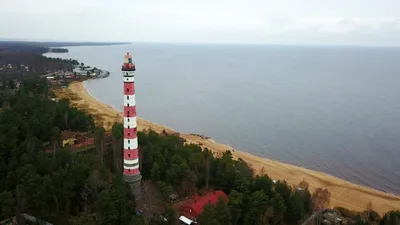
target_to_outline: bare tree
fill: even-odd
[[[330,203],[331,194],[330,193],[328,190],[328,189],[321,188],[317,188],[314,192],[311,197],[312,201],[313,210],[318,211],[320,211],[328,207],[329,207]]]
[[[56,154],[56,147],[59,143],[61,139],[61,132],[58,127],[54,127],[52,130],[52,135],[51,140],[53,147],[53,157],[55,160]]]
[[[150,182],[150,181],[146,180],[142,182],[142,186],[143,190],[139,204],[139,206],[142,210],[142,214],[148,223],[154,216],[154,215],[162,213],[164,210],[163,204],[161,198],[158,191],[154,185]]]
[[[26,220],[25,219],[22,215],[26,207],[26,195],[22,189],[21,185],[17,185],[14,193],[16,201],[16,205],[15,209],[14,209],[17,222],[17,224],[25,225],[26,224]]]
[[[105,131],[103,127],[99,127],[101,128],[97,128],[95,132],[95,136],[96,148],[99,155],[101,166],[105,165],[104,164],[105,146],[104,139]]]
[[[65,111],[64,116],[65,129],[68,129],[68,111]]]
[[[265,166],[264,168],[263,166],[260,170],[259,174],[262,176],[262,175],[266,174]]]
[[[138,149],[139,159],[143,159],[144,157],[144,153],[142,148],[140,147],[138,147]],[[139,160],[139,170],[141,170],[143,168],[142,163],[143,165],[143,160]]]
[[[120,123],[115,123],[112,127],[112,132],[111,130],[112,136],[112,143],[113,149],[112,147],[113,163],[114,167],[116,170],[117,171],[121,171],[122,169],[123,141],[123,125]]]
[[[270,206],[261,216],[261,222],[260,220],[261,225],[268,225],[270,224],[269,221],[274,216],[274,212],[273,207]]]
[[[122,149],[122,146],[121,141],[123,140],[117,139],[117,138],[113,136],[112,139],[112,146],[113,164],[116,171],[121,171],[122,169],[122,159],[121,155],[124,153],[121,153]]]
[[[321,188],[317,188],[312,195],[311,198],[312,209],[317,213],[315,217],[316,219],[317,224],[321,224],[322,220],[322,212],[325,208],[329,207],[330,203],[330,199],[331,195],[328,189]]]
[[[208,149],[206,150],[208,151],[205,162],[206,172],[206,189],[208,189],[209,183],[210,174],[211,158],[210,154],[211,154],[208,150]]]
[[[308,190],[309,186],[309,184],[304,180],[303,180],[299,183],[298,187],[299,187],[305,190]]]
[[[366,208],[366,212],[365,210],[367,220],[371,219],[370,218],[371,211],[373,210],[372,202],[370,202],[372,201],[368,202]]]
[[[195,172],[190,172],[189,176],[181,182],[181,186],[183,193],[190,195],[191,195],[197,192],[196,184],[197,178],[197,176]]]

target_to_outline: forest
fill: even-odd
[[[68,52],[68,49],[59,47],[76,46],[98,46],[107,45],[128,44],[126,43],[113,43],[79,42],[43,42],[21,41],[0,41],[0,81],[11,79],[24,79],[48,74],[56,72],[60,70],[67,71],[71,71],[75,65],[79,65],[78,60],[69,59],[51,58],[43,56],[43,54],[48,52],[61,53]]]
[[[27,45],[16,44],[4,45],[4,43],[0,42],[0,80],[19,79],[17,80],[33,77],[39,76],[55,72],[61,70],[68,71],[72,71],[73,67],[79,64],[78,60],[69,59],[69,60],[57,58],[51,58],[43,56],[42,54],[48,51],[48,48],[32,45],[33,46]],[[51,51],[63,51],[58,49],[54,49]]]
[[[131,43],[126,42],[53,42],[47,42],[25,41],[10,41],[2,40],[4,41],[0,41],[0,51],[6,49],[16,52],[29,52],[37,54],[42,54],[47,52],[52,48],[57,47],[80,46],[103,46],[110,45],[129,44]]]
[[[315,211],[322,210],[329,205],[330,192],[320,187],[311,194],[305,181],[294,187],[289,185],[284,181],[273,182],[264,171],[257,175],[247,163],[240,159],[234,159],[229,151],[217,155],[197,145],[187,144],[179,136],[156,133],[150,130],[138,133],[139,147],[141,159],[141,171],[143,178],[143,197],[136,202],[130,188],[121,177],[122,159],[123,124],[115,123],[111,132],[107,132],[101,127],[96,127],[92,117],[74,107],[70,107],[68,100],[51,101],[49,97],[55,95],[48,91],[48,85],[45,79],[36,78],[24,80],[18,89],[3,99],[0,116],[0,221],[15,217],[18,224],[29,224],[22,215],[26,213],[53,224],[90,225],[173,225],[178,224],[177,213],[169,199],[170,194],[177,193],[181,198],[212,189],[220,189],[229,195],[229,202],[218,201],[217,207],[206,205],[199,219],[200,225],[255,225],[300,224]],[[342,208],[336,209],[350,219],[350,224],[366,224],[398,225],[400,221],[400,211],[389,212],[382,218],[370,208],[363,212],[352,212]],[[91,133],[96,139],[94,148],[84,152],[73,152],[67,147],[61,147],[61,130],[71,130]],[[47,145],[53,146],[51,152],[43,151]]]

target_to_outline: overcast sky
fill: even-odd
[[[346,44],[369,45],[400,45],[400,0],[218,0],[0,0],[0,38],[11,38],[41,40],[76,41],[120,41],[193,42],[291,44]]]

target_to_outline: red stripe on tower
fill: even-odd
[[[135,139],[137,136],[136,132],[137,128],[135,127],[133,128],[124,128],[124,138],[129,139]]]
[[[124,117],[136,117],[136,106],[124,106]]]
[[[124,167],[124,174],[129,175],[133,175],[140,174],[139,168],[133,169],[125,169]]]
[[[128,82],[130,83],[124,82],[124,95],[134,95],[135,93],[134,86],[134,82]]]
[[[124,149],[124,159],[132,160],[137,159],[139,154],[138,153],[138,149],[128,150],[130,149]]]

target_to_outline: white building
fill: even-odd
[[[77,76],[87,76],[87,72],[89,71],[83,70],[80,68],[74,68],[73,71]]]
[[[73,72],[68,71],[64,73],[64,78],[72,78],[73,74]]]

